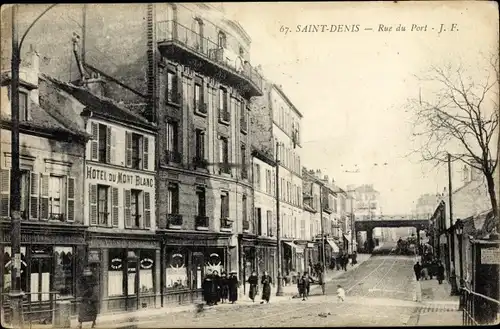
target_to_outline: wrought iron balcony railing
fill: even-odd
[[[168,213],[167,218],[168,227],[175,226],[182,226],[183,222],[183,218],[182,215],[178,214],[169,214]]]
[[[209,219],[207,216],[203,216],[199,215],[195,217],[195,226],[197,227],[201,227],[208,228],[209,224]]]
[[[231,219],[227,218],[221,218],[221,228],[224,229],[232,229],[233,221]]]
[[[246,61],[228,49],[220,46],[215,42],[208,38],[185,26],[174,20],[163,21],[157,22],[157,39],[160,45],[164,43],[180,45],[182,47],[188,49],[204,59],[212,61],[232,74],[241,76],[253,84],[260,94],[262,91],[262,75]],[[219,71],[220,78],[224,78],[225,72]]]
[[[170,150],[166,150],[165,153],[165,161],[168,163],[180,163],[182,160],[182,156],[180,152]]]
[[[193,160],[193,164],[195,168],[201,168],[206,169],[208,165],[208,161],[205,159],[201,157],[194,157]]]
[[[230,113],[228,109],[220,108],[219,109],[219,121],[226,123],[229,123],[230,121]]]

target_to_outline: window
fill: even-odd
[[[178,104],[179,102],[178,81],[177,74],[171,71],[167,71],[167,102],[172,103]]]
[[[248,178],[248,174],[247,167],[246,147],[243,143],[240,147],[241,161],[241,174],[243,179],[247,179]]]
[[[272,194],[272,181],[271,170],[267,169],[266,170],[266,193],[271,194]]]
[[[136,169],[140,169],[142,167],[140,167],[142,159],[141,144],[141,136],[137,134],[132,134],[132,168]]]
[[[263,234],[262,217],[262,213],[261,208],[257,207],[256,209],[255,207],[255,214],[257,222],[256,224],[257,228],[257,232],[256,232],[258,236],[262,236]]]
[[[106,162],[106,157],[107,157],[106,153],[107,149],[107,129],[106,125],[100,124],[99,125],[99,134],[98,136],[99,140],[98,145],[99,143],[99,152],[98,159],[99,157],[99,162]]]
[[[218,44],[219,48],[226,48],[226,36],[224,32],[220,31],[219,30],[218,37]]]
[[[139,280],[140,285],[139,290],[140,294],[150,294],[154,293],[155,279],[154,281],[155,265],[156,265],[155,260],[155,250],[139,250],[140,257],[139,268]]]
[[[68,296],[73,295],[73,280],[74,258],[74,253],[72,247],[62,247],[56,246],[54,248],[55,264],[53,282],[54,290],[58,292],[61,296]]]
[[[204,217],[206,216],[206,205],[205,188],[203,187],[198,187],[196,188],[197,202],[197,216]]]
[[[228,139],[227,137],[223,137],[221,136],[219,140],[219,153],[220,157],[219,159],[221,164],[221,168],[220,169],[222,173],[227,173],[229,174],[231,172],[229,166],[229,144]]]
[[[205,131],[201,129],[196,129],[195,132],[195,158],[196,156],[195,162],[199,162],[204,159],[205,159]]]
[[[199,51],[203,51],[203,21],[199,18],[195,18],[194,24],[195,26],[196,43],[195,46]]]
[[[29,219],[30,215],[29,213],[30,193],[30,172],[26,170],[22,170],[21,173],[21,209],[20,207],[21,214],[21,218],[24,219]]]
[[[173,121],[168,121],[166,125],[166,141],[165,145],[166,149],[167,162],[174,162],[178,163],[181,161],[180,156],[178,142],[178,123]]]
[[[267,225],[267,235],[272,236],[274,236],[273,224],[272,211],[268,210],[266,213]]]
[[[21,121],[25,121],[29,119],[28,110],[28,93],[21,91],[19,91],[19,120]]]
[[[140,201],[141,193],[143,191],[137,190],[131,190],[131,199],[130,210],[132,221],[132,227],[136,228],[140,228],[141,226],[142,213],[140,205]]]
[[[91,160],[106,163],[112,163],[112,156],[114,152],[114,144],[112,140],[113,136],[111,127],[105,125],[92,122],[91,125],[91,132],[92,136],[90,156]]]
[[[246,195],[242,195],[242,217],[243,223],[246,223],[248,221],[247,212],[247,197]],[[259,212],[259,218],[260,216],[260,210]]]
[[[260,165],[258,164],[254,164],[254,181],[255,189],[260,190]]]
[[[240,127],[241,131],[246,132],[248,127],[247,122],[247,109],[244,103],[239,101],[237,103],[240,109]]]
[[[108,196],[109,186],[99,185],[97,186],[98,202],[98,225],[103,226],[108,226],[108,217],[109,213],[108,204]]]
[[[125,253],[125,249],[109,249],[109,257],[108,280],[108,296],[120,296],[124,295],[123,286],[124,286],[123,281],[124,277],[123,275],[124,269],[124,265],[126,260]]]
[[[228,123],[230,120],[229,114],[228,103],[227,91],[226,89],[221,87],[220,89],[219,87],[219,119],[224,122]]]
[[[179,188],[178,184],[174,183],[168,183],[167,196],[167,210],[168,214],[179,214]]]
[[[229,196],[228,192],[222,192],[221,195],[221,218],[224,219],[225,219],[229,218]]]
[[[202,80],[197,78],[197,80],[194,87],[194,95],[195,113],[207,114],[207,110],[206,106],[204,102],[204,95],[203,84]]]
[[[184,250],[171,249],[167,249],[166,253],[165,272],[165,286],[166,290],[170,291],[180,289],[184,289],[188,288],[188,261],[187,252]],[[201,270],[198,280],[199,280],[201,285],[202,278],[201,277]]]
[[[148,169],[149,165],[149,138],[141,135],[129,132],[126,132],[126,139],[125,143],[126,153],[126,166],[136,169]]]
[[[239,53],[240,57],[244,57],[245,51],[243,48],[243,47],[240,46],[239,49]]]
[[[49,183],[49,207],[50,219],[57,220],[62,220],[63,216],[63,200],[62,196],[63,192],[63,177],[59,176],[50,176]]]

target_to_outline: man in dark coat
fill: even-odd
[[[214,280],[213,274],[210,272],[205,276],[204,282],[203,280],[203,294],[205,302],[210,306],[214,305],[216,302],[216,293],[217,295],[216,286]]]
[[[82,298],[81,302],[79,306],[79,312],[78,316],[79,328],[82,328],[82,322],[92,322],[92,328],[94,328],[96,324],[96,319],[98,311],[98,303],[99,301],[97,289],[97,278],[89,271],[84,271],[81,281],[82,294]]]
[[[258,293],[258,279],[259,279],[257,274],[254,270],[247,281],[249,284],[250,285],[249,290],[249,297],[254,303],[255,298]]]
[[[417,282],[418,281],[419,281],[421,273],[422,267],[418,261],[417,262],[413,267]]]
[[[437,272],[437,279],[440,285],[442,283],[444,279],[444,274],[445,270],[443,265],[440,260],[438,263]]]
[[[262,277],[261,276],[262,294],[262,299],[261,304],[265,303],[264,302],[265,300],[268,304],[270,300],[271,290],[272,279],[270,275],[269,276],[267,271],[264,271],[264,273]]]
[[[297,281],[297,287],[299,295],[299,297],[301,297],[303,301],[305,301],[306,295],[306,280],[305,276],[301,276]]]
[[[220,280],[221,302],[224,303],[227,301],[229,292],[228,282],[228,278],[225,272],[222,272],[221,275]]]
[[[215,305],[217,305],[219,301],[220,303],[221,297],[221,278],[218,273],[217,271],[213,271],[213,280],[215,287],[215,297],[214,295],[215,301]]]
[[[232,271],[227,281],[228,281],[228,293],[229,301],[234,304],[237,300],[238,298],[238,288],[239,284],[236,273],[235,271]]]
[[[352,255],[352,265],[355,266],[353,265],[357,264],[357,254],[355,250]]]

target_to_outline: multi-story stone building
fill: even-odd
[[[162,237],[160,267],[161,304],[182,303],[200,298],[202,279],[209,270],[239,270],[239,253],[237,249],[237,234],[243,231],[251,217],[252,194],[250,162],[250,145],[248,123],[250,97],[262,95],[261,76],[250,64],[250,38],[239,24],[226,18],[221,8],[211,4],[196,3],[190,4],[157,3],[153,4],[113,4],[56,6],[36,24],[44,29],[32,29],[26,40],[36,39],[45,56],[41,70],[66,81],[72,81],[81,69],[92,75],[98,73],[105,80],[104,95],[139,113],[149,121],[157,123],[159,129],[155,150],[157,217],[157,233]],[[72,56],[72,42],[73,32],[80,36],[82,66],[77,65]],[[36,8],[26,7],[21,22],[27,22],[39,12]],[[53,30],[62,31],[57,33],[44,33]]]
[[[252,135],[257,145],[273,154],[273,158],[279,160],[278,177],[276,182],[280,205],[280,229],[283,246],[282,251],[282,268],[285,275],[292,270],[303,271],[307,265],[305,258],[305,250],[308,242],[299,237],[305,235],[305,224],[302,220],[302,179],[300,153],[301,146],[300,141],[301,132],[300,128],[302,115],[285,94],[280,86],[266,81],[263,88],[264,97],[258,97],[253,101],[254,107],[252,129]],[[273,214],[275,222],[277,216]]]
[[[45,318],[52,315],[50,301],[57,297],[76,303],[79,275],[83,270],[85,254],[84,180],[85,144],[90,137],[83,128],[74,123],[80,117],[74,114],[71,102],[62,104],[52,104],[46,100],[46,90],[52,83],[38,74],[38,54],[32,50],[30,56],[22,63],[31,62],[29,67],[22,67],[20,76],[19,107],[20,166],[21,172],[20,192],[21,196],[21,258],[20,287],[26,294],[24,301],[27,310],[36,311],[25,316]],[[14,260],[11,245],[10,193],[11,165],[13,155],[11,151],[11,101],[10,72],[4,71],[1,75],[0,180],[0,207],[1,303],[5,315],[10,314],[10,307],[6,299],[11,286],[11,275],[10,270]]]
[[[305,220],[309,225],[310,237],[312,241],[315,241],[315,247],[309,253],[309,259],[315,264],[318,262],[323,262],[323,258],[322,245],[323,247],[322,234],[325,240],[325,253],[326,265],[329,266],[332,256],[337,256],[341,250],[341,244],[342,240],[332,232],[340,233],[340,228],[336,221],[335,200],[337,195],[328,183],[328,176],[321,177],[321,170],[308,170],[303,168],[302,173],[304,194],[303,192],[304,208],[304,212],[303,216]]]

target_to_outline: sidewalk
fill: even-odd
[[[194,304],[178,306],[171,306],[155,309],[140,310],[129,312],[110,313],[99,315],[96,322],[96,328],[124,328],[135,325],[139,322],[151,320],[160,315],[171,314],[185,312],[194,312],[198,306]],[[355,269],[370,258],[371,254],[358,254],[357,259],[357,264],[353,266],[349,264],[346,271],[338,270],[328,271],[326,277],[327,282],[331,281],[338,277]],[[280,303],[294,300],[293,296],[297,294],[297,289],[296,285],[283,287],[283,296],[276,296],[276,287],[273,291],[271,297],[271,303]],[[237,304],[220,304],[212,308],[238,307],[256,305],[260,304],[260,295],[254,304],[248,297],[248,289],[247,295],[239,294]],[[71,320],[71,327],[75,329],[78,325],[77,318]],[[316,285],[311,288],[311,293],[322,288]],[[240,288],[241,292],[244,289]]]

